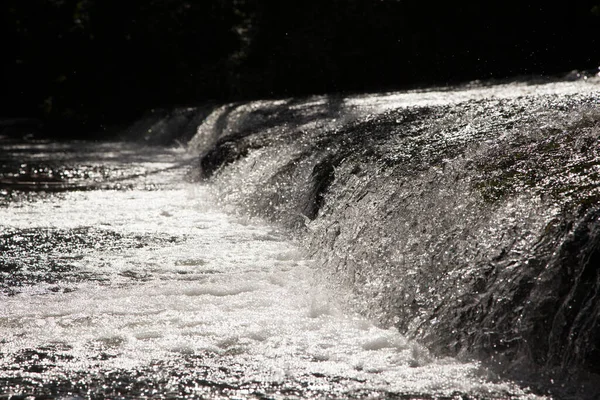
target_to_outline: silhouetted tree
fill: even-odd
[[[522,74],[550,74],[596,67],[600,64],[600,3],[596,0],[573,2],[546,2],[539,5],[513,0],[471,3],[404,0],[127,0],[4,0],[0,6],[0,29],[6,44],[1,54],[3,67],[0,115],[37,115],[50,122],[83,130],[96,129],[102,124],[124,121],[149,108],[193,103],[211,99],[222,100],[332,92],[386,90],[418,84],[436,84],[494,77],[499,78]]]

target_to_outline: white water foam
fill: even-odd
[[[319,281],[315,264],[305,257],[301,248],[276,229],[261,222],[231,216],[216,208],[206,188],[200,185],[172,181],[174,174],[164,174],[166,187],[160,190],[70,192],[58,197],[26,203],[14,203],[0,210],[0,229],[73,229],[89,227],[119,234],[146,237],[174,238],[143,247],[127,246],[112,248],[80,249],[75,247],[63,254],[79,272],[99,275],[102,279],[65,282],[69,290],[55,293],[44,289],[52,284],[41,283],[25,288],[15,296],[3,296],[0,302],[1,375],[32,375],[115,369],[137,369],[158,360],[167,360],[188,355],[212,354],[223,362],[243,367],[246,380],[269,383],[293,380],[301,375],[318,374],[348,379],[347,391],[370,390],[438,394],[442,393],[507,394],[533,398],[511,382],[491,382],[486,372],[476,363],[464,363],[448,358],[438,359],[421,346],[407,339],[392,329],[383,329],[343,308],[336,301],[337,295]],[[23,372],[6,363],[22,351],[52,346],[65,355],[46,372]],[[152,175],[153,183],[160,183],[160,175]]]

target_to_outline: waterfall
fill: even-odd
[[[199,128],[189,145],[201,155],[201,175],[216,186],[221,200],[286,227],[300,237],[333,281],[354,291],[353,308],[422,342],[439,354],[479,359],[514,377],[532,370],[557,377],[600,372],[600,118],[600,97],[598,77],[583,81],[533,85],[521,84],[349,97],[323,97],[231,104],[214,110]]]
[[[124,140],[102,142],[42,139],[5,129],[0,145],[0,398],[287,398],[518,399],[598,399],[600,394],[600,116],[600,77],[563,82],[480,84],[407,92],[252,101],[152,111],[121,133]]]

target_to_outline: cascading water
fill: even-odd
[[[216,112],[220,125],[201,126],[196,140],[212,138],[213,147],[202,157],[202,170],[220,189],[220,195],[251,213],[265,216],[301,233],[324,270],[343,287],[352,286],[360,312],[427,344],[435,353],[484,359],[503,373],[523,378],[526,373],[542,374],[563,384],[573,378],[597,382],[600,335],[599,315],[598,202],[600,191],[600,103],[597,78],[582,82],[539,85],[511,85],[446,92],[410,93],[377,97],[340,99],[322,98],[302,103],[255,103]],[[231,117],[231,125],[222,121]]]
[[[597,78],[542,85],[515,84],[379,95],[254,102],[152,114],[124,134],[151,142],[192,138],[188,150],[128,143],[30,142],[4,140],[2,147],[0,231],[0,391],[5,397],[110,398],[248,397],[253,398],[522,398],[579,396],[593,399],[599,342],[598,225],[600,102]],[[505,364],[521,375],[509,374]]]

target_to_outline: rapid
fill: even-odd
[[[532,263],[540,262],[530,247],[541,246],[538,235],[564,210],[564,190],[555,198],[535,192],[546,180],[519,187],[518,172],[511,173],[504,188],[490,169],[476,179],[461,173],[500,152],[492,140],[544,126],[548,132],[559,117],[564,131],[583,126],[589,139],[580,145],[593,146],[598,135],[599,78],[544,84],[513,84],[343,97],[318,97],[191,108],[152,113],[123,132],[124,142],[92,142],[2,138],[0,149],[0,398],[114,399],[119,398],[295,398],[502,399],[566,398],[594,393],[586,380],[554,382],[554,375],[540,378],[537,358],[524,360],[518,350],[492,352],[494,343],[526,336],[516,328],[514,337],[477,336],[493,329],[501,313],[511,325],[509,285],[481,280],[492,275],[504,280],[506,267],[518,278],[517,252]],[[480,306],[480,312],[494,315],[494,322],[472,314],[467,281],[478,288],[480,302],[509,302],[509,306]],[[599,188],[597,175],[579,175],[590,195]],[[597,173],[597,150],[587,148],[585,169]],[[582,199],[588,207],[577,215],[588,221],[597,204],[591,195]],[[521,366],[521,380],[498,367],[498,362]],[[587,365],[583,355],[566,367]],[[158,145],[174,138],[182,145]],[[515,284],[529,287],[529,276]],[[592,342],[598,329],[588,326]]]

